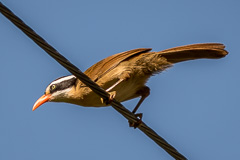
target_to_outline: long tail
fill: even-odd
[[[158,52],[157,53],[166,58],[168,62],[172,63],[176,63],[188,60],[201,59],[201,58],[212,59],[216,59],[224,57],[229,53],[224,49],[226,47],[222,44],[218,43],[204,43],[202,44],[195,44],[176,47]]]

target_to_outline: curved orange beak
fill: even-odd
[[[46,95],[45,94],[39,98],[35,103],[32,109],[32,111],[33,111],[46,102],[48,102],[51,96],[50,94]]]

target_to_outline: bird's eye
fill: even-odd
[[[56,87],[56,85],[52,85],[51,88],[51,90],[54,90]]]

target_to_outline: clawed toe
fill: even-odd
[[[142,120],[143,114],[141,113],[137,113],[139,114],[135,114],[135,115],[138,120],[137,122],[130,122],[129,120],[129,127],[133,127],[135,129],[141,125],[142,124]]]
[[[106,104],[107,105],[111,104],[111,103],[115,97],[116,95],[116,91],[111,91],[113,92],[107,92],[109,93],[109,97],[110,98],[106,99],[101,98],[101,102]]]

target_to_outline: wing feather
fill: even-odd
[[[136,56],[143,53],[147,53],[147,52],[151,51],[151,48],[138,48],[140,49],[135,49],[120,53],[110,56],[100,61],[93,65],[84,72],[87,76],[89,76],[92,80],[96,82],[97,80],[110,71],[116,67],[122,62],[134,56]]]

